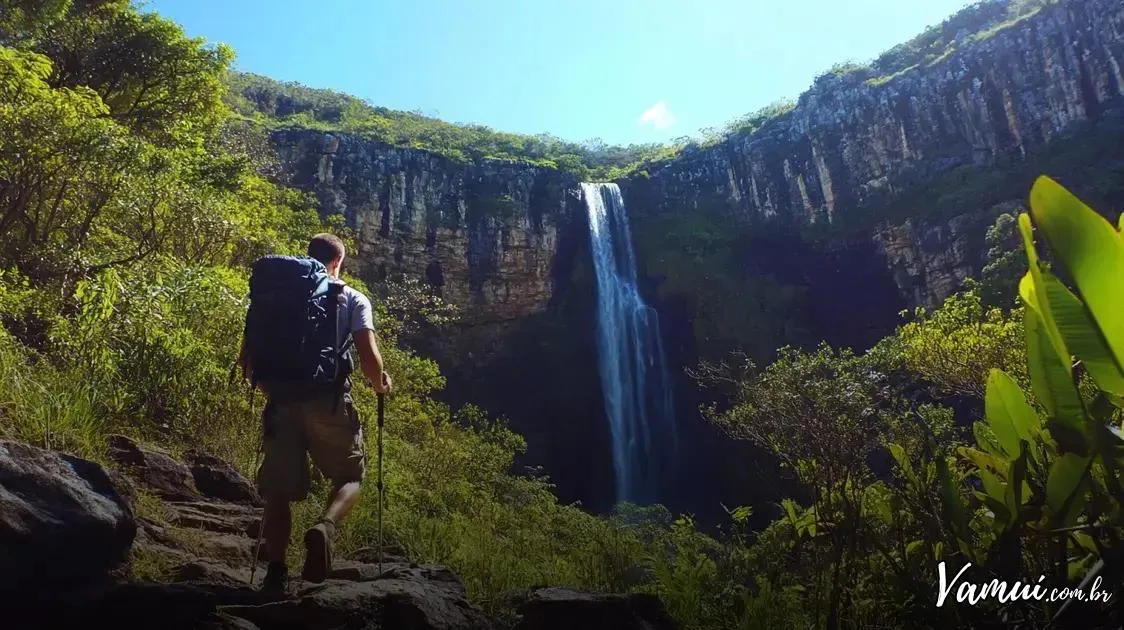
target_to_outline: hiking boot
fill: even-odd
[[[270,562],[268,566],[266,574],[261,585],[260,592],[275,595],[282,595],[285,593],[287,581],[287,568],[284,563],[276,562]]]
[[[329,519],[322,519],[319,523],[307,531],[304,537],[304,542],[306,549],[305,562],[302,573],[302,578],[307,581],[315,583],[323,582],[327,577],[332,565],[331,548],[331,539],[335,533],[335,524]]]

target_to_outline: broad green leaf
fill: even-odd
[[[961,447],[957,450],[961,455],[969,459],[981,470],[985,470],[993,472],[1005,477],[1009,474],[1009,462],[994,455],[971,447]]]
[[[1025,396],[1013,378],[1001,370],[993,368],[989,373],[985,398],[985,407],[987,419],[1001,446],[1010,458],[1019,454],[1019,440],[1034,441],[1035,430],[1039,425],[1039,418],[1027,401]]]
[[[1090,375],[1101,389],[1117,395],[1124,395],[1124,367],[1118,363],[1116,357],[1108,348],[1099,330],[1092,320],[1086,307],[1057,277],[1048,272],[1043,272],[1042,277],[1054,320],[1068,350],[1081,361]]]
[[[1022,213],[1017,220],[1028,260],[1028,272],[1020,283],[1020,296],[1027,305],[1036,310],[1039,315],[1057,355],[1063,359],[1067,372],[1072,372],[1069,360],[1071,354],[1067,348],[1054,320],[1048,294],[1044,286],[1043,273],[1033,239],[1033,229],[1029,215]]]
[[[986,493],[991,496],[996,498],[997,500],[1001,500],[1004,494],[1004,482],[994,473],[986,469],[980,468],[977,472]]]
[[[1048,334],[1039,312],[1030,302],[1026,302],[1024,313],[1024,326],[1027,338],[1027,364],[1035,396],[1045,408],[1048,415],[1076,429],[1083,426],[1085,417],[1081,398],[1074,385],[1072,373],[1068,368],[1068,356],[1064,360],[1058,356],[1048,338]],[[1025,282],[1020,287],[1021,295],[1023,289],[1029,287],[1029,283]]]
[[[934,560],[939,562],[943,558],[944,546],[942,541],[937,541],[933,547],[933,554]]]
[[[1114,226],[1050,178],[1044,176],[1038,178],[1030,194],[1031,212],[1045,239],[1076,284],[1078,293],[1107,343],[1109,351],[1115,356],[1117,365],[1124,364],[1124,310],[1120,306],[1121,291],[1124,286],[1124,238]]]
[[[1047,504],[1050,510],[1051,527],[1065,527],[1073,524],[1084,501],[1085,494],[1084,489],[1085,483],[1088,478],[1088,471],[1091,461],[1091,457],[1083,457],[1070,453],[1055,460],[1050,468],[1047,483]]]

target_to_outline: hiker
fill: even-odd
[[[268,401],[262,415],[264,456],[256,479],[265,503],[263,532],[267,570],[261,589],[276,592],[284,591],[288,573],[285,559],[291,531],[291,502],[303,500],[310,490],[310,471],[306,454],[333,486],[320,521],[304,534],[305,556],[302,579],[322,583],[331,569],[331,540],[340,522],[357,501],[366,469],[363,426],[350,398],[351,342],[357,349],[360,368],[378,394],[388,394],[392,387],[375,339],[372,308],[368,297],[338,280],[346,252],[342,240],[331,234],[318,234],[309,241],[306,257],[265,256],[255,263],[250,285],[251,302],[240,360],[244,376],[265,392]],[[331,351],[296,353],[292,347],[306,348],[310,339]]]

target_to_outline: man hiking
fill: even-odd
[[[263,534],[268,568],[261,589],[276,592],[284,592],[288,571],[285,560],[291,533],[291,502],[303,500],[310,490],[310,471],[306,454],[333,485],[321,520],[303,535],[306,554],[301,578],[313,582],[323,582],[331,568],[331,540],[339,523],[356,503],[365,473],[364,429],[350,398],[351,342],[356,347],[362,371],[378,394],[390,393],[391,384],[375,339],[372,308],[368,297],[338,280],[346,252],[342,240],[331,234],[317,234],[308,244],[307,257],[266,256],[255,263],[250,283],[251,306],[247,314],[246,332],[239,360],[245,377],[264,391],[269,401],[262,413],[264,458],[257,474],[258,487],[265,501]]]

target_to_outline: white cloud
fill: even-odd
[[[666,129],[675,123],[675,117],[668,108],[665,101],[659,101],[641,114],[638,123],[642,125],[649,125],[658,130]]]

